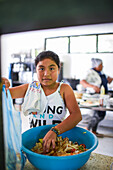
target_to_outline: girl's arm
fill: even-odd
[[[72,89],[69,85],[65,84],[64,84],[60,87],[64,89],[64,99],[66,106],[69,111],[70,115],[62,122],[56,126],[55,126],[60,132],[60,134],[65,132],[66,131],[71,129],[77,125],[82,119],[82,118],[81,114],[80,109],[76,100],[74,93]]]
[[[12,99],[20,98],[24,98],[25,95],[29,84],[25,84],[23,85],[18,86],[10,88],[9,89],[9,90],[11,94]]]
[[[24,97],[27,90],[29,84],[26,84],[14,87],[10,88],[8,87],[10,87],[10,83],[8,79],[3,77],[2,78],[2,84],[5,84],[6,88],[6,92],[8,88],[11,94],[11,97],[14,99],[19,98],[23,98]]]
[[[64,132],[69,130],[76,126],[82,119],[81,113],[75,97],[74,93],[72,89],[69,85],[65,84],[62,84],[61,89],[61,95],[65,97],[62,98],[64,98],[66,106],[68,109],[70,113],[70,114],[64,121],[54,127],[57,128],[59,130],[60,134],[64,133]],[[52,144],[52,147],[55,148],[56,135],[55,132],[54,132],[50,130],[45,136],[43,139],[43,148],[44,152],[48,152],[51,144]]]

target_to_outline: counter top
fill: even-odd
[[[79,104],[79,107],[82,108],[90,109],[98,111],[113,111],[113,107],[109,107],[99,106],[87,106],[83,105],[85,106]]]
[[[95,153],[92,152],[90,157],[86,164],[78,170],[82,170],[101,170],[105,169],[106,170],[110,170],[110,166],[113,161],[113,157],[99,154]],[[27,160],[25,165],[24,170],[36,170],[36,168]]]

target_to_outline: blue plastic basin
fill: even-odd
[[[68,137],[71,141],[75,142],[75,141],[79,143],[80,144],[85,144],[88,150],[84,152],[77,155],[67,156],[51,156],[43,155],[35,153],[30,150],[35,145],[39,138],[43,138],[47,132],[53,125],[44,125],[46,126],[42,126],[30,129],[31,130],[28,130],[22,134],[22,149],[26,154],[28,159],[31,163],[33,165],[40,170],[76,170],[84,165],[88,160],[92,151],[96,148],[98,144],[98,140],[96,136],[92,133],[89,131],[79,127],[75,127],[72,129],[66,132],[61,135],[63,138],[66,137]]]

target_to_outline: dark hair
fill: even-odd
[[[40,53],[39,53],[35,59],[35,65],[36,67],[40,60],[41,61],[45,59],[48,58],[52,60],[57,64],[58,68],[60,68],[60,61],[59,56],[55,53],[51,51],[44,51]]]

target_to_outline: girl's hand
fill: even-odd
[[[3,77],[2,78],[2,84],[5,84],[6,88],[9,88],[10,87],[10,83],[8,79]]]
[[[43,151],[44,153],[49,152],[50,146],[52,145],[53,150],[55,148],[55,144],[57,136],[56,133],[50,130],[45,136],[43,139]]]

